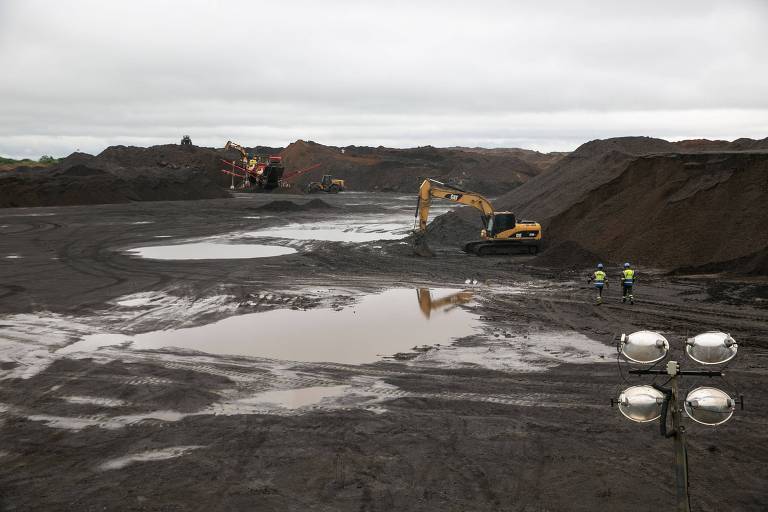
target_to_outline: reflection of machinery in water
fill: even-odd
[[[484,227],[480,235],[481,240],[468,242],[464,247],[465,252],[472,253],[481,256],[493,254],[537,253],[541,238],[541,225],[534,221],[524,220],[518,221],[513,213],[507,211],[501,212],[495,211],[489,200],[477,193],[463,190],[432,179],[425,179],[421,185],[419,191],[416,214],[418,224],[415,230],[414,251],[419,256],[433,256],[425,240],[429,212],[432,198],[445,199],[476,208],[481,211]]]
[[[228,165],[229,169],[221,169],[221,172],[232,176],[232,183],[230,188],[235,189],[234,177],[241,178],[241,184],[236,188],[245,189],[270,190],[278,187],[282,178],[284,170],[281,156],[252,155],[242,146],[229,140],[223,149],[228,150],[235,149],[241,154],[240,165],[234,161],[222,160]]]
[[[469,302],[475,294],[471,291],[465,290],[437,299],[433,299],[429,288],[420,288],[416,290],[420,309],[426,318],[430,318],[432,311],[445,307],[445,311],[454,307]]]

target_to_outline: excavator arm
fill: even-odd
[[[424,234],[426,230],[431,202],[431,198],[438,198],[445,199],[476,208],[481,211],[485,222],[494,215],[494,211],[492,205],[486,198],[479,194],[462,190],[456,187],[451,186],[432,179],[425,179],[419,188],[419,192],[416,216],[418,220],[418,225],[415,231],[419,234]]]
[[[248,158],[248,154],[244,147],[234,142],[230,141],[228,141],[223,149],[227,150],[234,149],[238,151],[241,155],[243,159],[247,159]]]

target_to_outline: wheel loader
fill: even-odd
[[[343,179],[335,179],[330,175],[324,175],[320,182],[312,182],[307,185],[307,193],[323,192],[330,193],[337,193],[345,190],[345,183]]]

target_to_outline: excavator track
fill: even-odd
[[[537,254],[539,246],[539,241],[535,240],[505,239],[500,240],[480,240],[469,242],[464,246],[464,251],[478,256],[499,255],[530,254]]]

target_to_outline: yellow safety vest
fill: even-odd
[[[594,280],[597,282],[604,282],[606,279],[606,274],[603,270],[599,270],[594,272]]]
[[[624,269],[622,275],[623,283],[629,285],[633,284],[635,272],[633,269]]]

